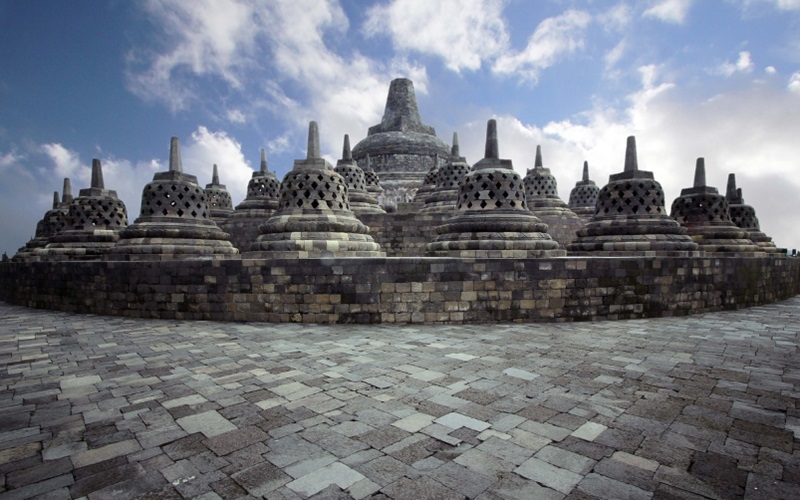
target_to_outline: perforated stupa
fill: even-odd
[[[488,120],[485,155],[461,181],[455,214],[436,229],[438,236],[427,246],[429,254],[455,256],[470,258],[479,257],[494,257],[517,258],[565,256],[565,252],[558,249],[558,244],[546,232],[547,226],[531,213],[527,206],[522,179],[513,169],[512,160],[500,159],[499,155],[496,120]]]
[[[379,176],[372,168],[370,155],[368,153],[363,160],[362,170],[364,173],[367,192],[376,197],[380,204],[380,196],[384,191],[383,187],[381,186]]]
[[[259,228],[272,214],[277,209],[280,192],[280,182],[273,172],[269,172],[265,149],[261,148],[260,170],[254,171],[248,184],[246,198],[236,206],[232,214],[220,224],[221,228],[230,234],[230,239],[233,245],[241,252],[248,251],[251,245],[259,235]]]
[[[440,168],[438,153],[434,157],[431,168],[426,174],[422,184],[417,190],[413,199],[414,202],[421,203],[426,203],[427,198],[436,190],[436,181],[437,174]]]
[[[686,255],[686,251],[697,251],[697,245],[687,234],[687,230],[666,214],[663,188],[653,177],[652,172],[639,170],[635,139],[632,135],[627,140],[624,172],[609,176],[609,183],[600,190],[594,216],[577,234],[577,239],[567,246],[570,253],[608,253],[612,255]]]
[[[471,169],[465,158],[460,155],[460,150],[457,133],[454,132],[451,153],[446,164],[438,169],[435,179],[435,188],[426,200],[425,205],[422,211],[426,213],[444,213],[448,214],[455,211],[458,199],[460,186],[463,179]]]
[[[219,224],[231,215],[233,211],[232,199],[230,194],[227,190],[226,186],[220,183],[218,168],[217,164],[213,164],[212,183],[206,185],[205,189],[208,202],[209,210],[211,219]]]
[[[366,180],[364,172],[353,158],[351,153],[349,135],[345,134],[343,142],[343,147],[342,158],[337,161],[337,165],[334,170],[342,176],[347,184],[351,211],[358,216],[364,214],[385,213],[384,209],[378,204],[377,198],[367,191]]]
[[[736,188],[736,183],[735,174],[729,173],[726,191],[726,199],[728,203],[731,219],[734,224],[747,232],[747,237],[763,251],[770,253],[784,252],[784,250],[778,249],[770,237],[761,231],[759,222],[755,210],[752,206],[745,204],[742,194],[741,188]]]
[[[142,193],[140,215],[132,224],[120,232],[120,239],[111,251],[113,257],[133,260],[201,258],[217,258],[230,257],[239,253],[229,240],[229,235],[221,230],[211,218],[205,191],[198,185],[196,176],[183,173],[178,137],[172,137],[170,145],[169,171],[154,174],[153,180],[145,186]]]
[[[50,237],[48,246],[35,250],[35,255],[43,259],[54,260],[71,260],[96,259],[107,254],[119,239],[119,232],[129,224],[125,204],[118,198],[116,191],[105,188],[101,162],[93,158],[91,184],[89,188],[81,189],[78,196],[69,203],[65,229]]]
[[[578,181],[570,193],[568,206],[575,214],[584,219],[589,220],[594,215],[598,196],[600,189],[589,177],[589,168],[588,161],[584,161],[583,168],[582,180]]]
[[[32,257],[35,249],[45,247],[51,237],[63,230],[67,224],[67,217],[69,205],[73,198],[71,191],[71,184],[69,178],[65,178],[63,182],[63,195],[60,200],[58,191],[54,191],[52,208],[46,212],[41,220],[37,222],[35,236],[17,251],[12,260],[26,260]]]
[[[346,182],[321,155],[317,122],[311,122],[309,126],[307,158],[303,160],[295,160],[293,169],[283,178],[278,209],[260,228],[261,234],[252,246],[248,256],[263,258],[317,258],[343,256],[383,256],[379,246],[369,234],[369,228],[356,218],[350,208],[349,195]]]
[[[760,248],[747,238],[747,232],[738,227],[731,221],[728,204],[724,196],[719,193],[717,189],[706,185],[705,164],[704,158],[698,158],[696,162],[694,182],[693,187],[682,189],[679,197],[674,200],[671,207],[671,215],[678,223],[687,228],[689,236],[699,245],[699,249],[708,252],[739,253],[749,253],[758,252]]]

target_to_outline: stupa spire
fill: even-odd
[[[266,157],[266,151],[263,147],[261,150],[260,171],[262,173],[267,173],[268,171],[268,165]]]
[[[534,168],[543,168],[543,164],[541,150],[541,146],[537,145],[536,149],[536,153],[535,160]]]
[[[490,119],[487,124],[487,131],[484,158],[499,159],[499,149],[496,119]]]
[[[99,159],[92,159],[92,167],[91,188],[95,188],[104,189],[104,182],[102,168],[101,163]]]
[[[459,133],[455,132],[453,134],[453,138],[451,152],[451,156],[456,158],[460,157],[460,150],[459,145],[458,134]]]
[[[342,160],[349,161],[353,159],[350,145],[350,141],[349,134],[344,135],[343,147]]]
[[[630,135],[627,139],[626,152],[625,159],[624,172],[633,172],[638,171],[638,158],[637,154],[635,137]]]
[[[730,173],[728,177],[726,191],[726,197],[730,203],[737,198],[736,178],[734,173]]]
[[[589,181],[589,170],[588,161],[584,161],[583,168],[583,170],[582,181],[585,182]]]
[[[58,207],[59,203],[59,195],[58,191],[54,191],[53,196],[53,202],[52,209],[56,209]]]
[[[182,173],[183,171],[180,150],[180,146],[178,137],[172,137],[170,141],[169,166],[169,171]]]
[[[69,178],[64,178],[63,184],[62,195],[62,203],[66,204],[71,202],[74,198],[72,192],[71,186],[71,182]]]
[[[705,163],[703,157],[699,157],[696,161],[695,175],[694,180],[694,188],[702,187],[706,186],[706,180]]]
[[[212,179],[212,184],[215,185],[219,185],[220,183],[217,164],[213,164]]]
[[[312,121],[309,123],[308,136],[307,159],[308,160],[321,158],[320,143],[318,125],[316,121]]]

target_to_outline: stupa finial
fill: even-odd
[[[541,146],[537,144],[536,150],[535,163],[534,168],[543,168],[543,164],[541,150]]]
[[[307,158],[308,160],[321,158],[320,142],[319,135],[318,125],[316,121],[309,122],[308,137]]]
[[[582,180],[585,182],[589,181],[589,170],[588,161],[584,161],[583,168],[583,173]]]
[[[178,137],[172,137],[170,141],[169,167],[169,171],[183,173],[182,164],[180,150],[180,146]]]
[[[730,203],[732,199],[735,199],[737,195],[736,180],[734,173],[729,173],[726,190],[726,197]]]
[[[55,209],[58,207],[59,203],[59,195],[58,191],[54,191],[53,198],[53,203],[52,208]]]
[[[71,186],[71,182],[69,178],[64,178],[62,193],[62,203],[70,203],[74,198],[72,192]]]
[[[487,131],[484,158],[499,159],[499,148],[497,130],[497,124],[495,119],[490,119],[487,124]]]
[[[451,154],[452,157],[456,158],[460,157],[460,151],[458,137],[458,133],[454,131],[453,136]]]
[[[626,151],[625,160],[624,171],[627,172],[638,171],[638,159],[637,154],[635,137],[630,135],[627,139]]]
[[[260,173],[267,173],[268,171],[268,166],[266,156],[266,151],[263,147],[261,150]]]
[[[91,188],[95,188],[104,189],[104,182],[102,168],[100,160],[96,158],[92,160],[92,167]]]
[[[696,165],[694,181],[694,187],[706,187],[706,182],[705,163],[703,157],[699,157],[696,161]]]
[[[218,172],[218,168],[217,164],[213,164],[212,183],[214,185],[218,185],[220,184]]]
[[[740,204],[744,204],[744,201],[742,193],[742,188],[737,188],[736,190],[736,194],[739,202]]]
[[[344,135],[343,147],[342,160],[349,161],[353,159],[350,144],[349,134]]]

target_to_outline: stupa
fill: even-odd
[[[337,161],[337,165],[334,170],[343,177],[347,185],[351,210],[357,216],[373,213],[385,213],[384,209],[380,207],[376,197],[372,195],[367,191],[365,174],[352,157],[350,146],[349,134],[345,134],[344,138],[342,158]]]
[[[128,222],[126,207],[118,197],[116,191],[105,188],[101,162],[97,159],[93,159],[92,166],[91,187],[79,190],[79,195],[69,203],[66,225],[64,229],[51,237],[46,247],[35,250],[34,254],[42,259],[53,260],[73,260],[96,259],[107,254],[119,239],[119,232],[126,227]]]
[[[232,214],[233,210],[232,200],[229,192],[227,191],[226,186],[220,183],[217,164],[213,164],[212,183],[206,185],[205,189],[208,202],[210,216],[218,225]]]
[[[350,208],[348,188],[345,181],[321,155],[317,122],[312,121],[309,126],[307,158],[303,160],[295,160],[293,168],[284,178],[281,184],[279,208],[260,228],[261,234],[251,247],[251,251],[246,257],[263,258],[314,258],[337,257],[369,257],[385,255],[369,234],[369,228],[357,219]]]
[[[412,80],[401,78],[391,81],[382,122],[369,128],[367,137],[354,146],[352,153],[354,158],[364,169],[364,162],[368,154],[371,159],[371,166],[380,177],[381,183],[385,191],[379,195],[378,201],[385,207],[411,201],[431,167],[434,156],[446,157],[450,150],[449,146],[437,137],[433,127],[423,124],[419,112]]]
[[[546,232],[547,226],[531,213],[527,206],[522,179],[513,169],[512,161],[499,158],[496,120],[488,120],[485,155],[461,181],[455,214],[436,228],[438,235],[427,247],[429,254],[439,256],[452,256],[466,258],[523,258],[564,256],[566,251],[558,249],[558,244]]]
[[[581,218],[587,221],[595,214],[596,203],[600,189],[589,177],[589,168],[588,161],[584,161],[582,180],[577,182],[574,188],[571,190],[568,205],[573,212]]]
[[[717,189],[706,185],[705,165],[704,158],[697,158],[693,187],[682,189],[679,197],[672,202],[671,215],[678,223],[687,228],[688,234],[699,246],[700,250],[714,253],[719,252],[728,254],[735,253],[747,253],[751,255],[755,252],[761,253],[758,246],[748,239],[746,231],[739,228],[731,221],[728,204],[724,196],[720,195]]]
[[[45,247],[52,236],[63,230],[67,223],[67,216],[69,203],[72,199],[70,182],[69,178],[64,178],[63,189],[64,197],[60,201],[58,191],[54,191],[53,198],[52,208],[46,212],[41,220],[37,222],[34,238],[28,241],[24,246],[19,249],[12,259],[13,261],[26,260],[32,257],[35,249]]]
[[[435,188],[426,200],[425,205],[422,211],[429,214],[438,213],[442,213],[449,214],[454,212],[458,201],[459,189],[464,176],[468,174],[471,169],[465,158],[460,155],[460,151],[457,133],[453,133],[453,142],[448,162],[438,170],[435,179]]]
[[[558,197],[557,180],[548,167],[544,169],[542,159],[541,146],[537,145],[534,168],[527,170],[527,175],[523,180],[528,206],[532,213],[548,225],[548,231],[552,238],[556,240],[563,247],[575,239],[577,230],[581,229],[585,223]]]
[[[653,176],[652,172],[639,170],[635,138],[631,135],[627,140],[624,171],[609,176],[609,183],[600,190],[594,216],[577,234],[577,239],[567,246],[570,253],[583,253],[621,255],[686,255],[699,247],[687,234],[687,230],[666,214],[663,189]]]
[[[367,154],[363,163],[362,170],[365,175],[366,188],[368,193],[376,197],[380,204],[380,196],[384,191],[383,187],[380,184],[380,180],[378,175],[372,168],[370,155]]]
[[[183,173],[178,137],[173,137],[170,144],[169,171],[154,174],[153,180],[145,186],[142,193],[140,215],[132,224],[120,232],[120,239],[111,251],[111,258],[134,260],[155,260],[201,258],[229,258],[239,252],[231,245],[228,233],[223,232],[211,218],[205,191],[198,185],[196,176]]]
[[[760,224],[754,208],[744,202],[741,188],[736,187],[735,173],[729,173],[726,192],[726,198],[729,208],[731,220],[738,227],[745,230],[749,239],[764,251],[770,253],[785,253],[785,251],[776,247],[771,238],[760,230]]]
[[[240,252],[248,251],[251,245],[259,235],[259,228],[277,208],[280,190],[280,183],[275,174],[269,171],[265,149],[261,149],[260,169],[254,172],[248,184],[246,198],[236,206],[232,214],[223,221],[220,226],[223,230],[229,233],[231,242]]]
[[[436,154],[431,168],[425,176],[422,186],[419,187],[414,195],[413,202],[424,204],[429,196],[436,190],[436,184],[435,180],[438,172],[440,169],[438,153]]]

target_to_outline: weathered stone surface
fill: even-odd
[[[229,234],[222,232],[212,219],[205,191],[198,184],[195,176],[183,173],[178,138],[172,137],[170,147],[169,171],[156,173],[152,182],[148,183],[143,190],[140,215],[134,223],[120,232],[120,239],[111,250],[109,258],[129,260],[150,260],[183,259],[200,257],[211,258],[230,257],[239,253],[229,240]]]
[[[345,134],[344,139],[342,159],[338,160],[337,165],[334,170],[343,177],[347,185],[349,198],[351,209],[356,216],[360,216],[364,214],[381,214],[385,213],[384,209],[378,204],[377,198],[368,192],[366,177],[363,171],[354,160],[351,153],[349,135]]]
[[[456,208],[459,194],[459,188],[464,177],[471,169],[465,158],[460,155],[458,136],[454,131],[451,153],[447,162],[435,171],[435,175],[433,179],[433,187],[427,198],[424,200],[425,204],[421,211],[426,214],[443,214],[452,215]]]
[[[772,242],[772,238],[763,233],[760,229],[760,225],[755,210],[752,206],[745,204],[742,194],[741,188],[736,188],[736,183],[735,174],[729,174],[726,190],[726,200],[729,207],[730,217],[733,223],[747,232],[747,238],[760,247],[762,251],[770,253],[785,253],[784,250],[776,248],[776,245]]]
[[[455,214],[436,228],[438,235],[428,246],[428,254],[441,256],[522,258],[565,255],[564,250],[558,250],[558,245],[546,232],[547,227],[527,209],[522,179],[514,171],[510,160],[501,160],[499,156],[496,123],[493,119],[487,123],[486,157],[474,165],[472,171],[464,176],[459,187],[459,196]]]
[[[671,209],[671,216],[687,229],[689,236],[699,245],[699,249],[711,253],[720,252],[724,254],[734,253],[747,253],[753,255],[763,255],[763,251],[748,238],[748,233],[738,227],[731,221],[728,204],[724,196],[720,195],[717,189],[706,185],[705,174],[705,158],[697,158],[694,184],[692,188],[683,189],[680,196],[674,200]]]
[[[589,177],[589,170],[588,161],[584,161],[583,168],[582,180],[577,182],[574,188],[571,190],[568,205],[571,210],[587,222],[588,222],[595,213],[596,204],[600,188]]]
[[[687,231],[665,213],[663,188],[654,180],[652,172],[639,170],[635,139],[632,135],[627,141],[624,172],[611,175],[608,184],[599,191],[594,217],[577,233],[577,239],[566,247],[571,254],[614,255],[684,255],[697,250],[697,244],[687,235]]]
[[[220,182],[217,164],[213,164],[212,182],[206,185],[205,190],[208,203],[209,213],[212,220],[219,224],[231,215],[233,211],[232,199],[225,185],[221,184]]]
[[[368,136],[353,147],[353,157],[366,172],[365,161],[368,155],[371,160],[371,166],[378,175],[384,190],[378,198],[381,205],[388,208],[413,199],[417,188],[421,186],[427,172],[432,168],[435,156],[447,157],[450,147],[436,136],[434,128],[424,124],[420,117],[412,80],[400,78],[391,81],[382,122],[369,128]]]
[[[329,163],[319,155],[319,134],[316,122],[311,122],[309,128],[308,154],[306,160],[296,160],[292,171],[287,174],[282,183],[279,209],[260,227],[261,234],[251,247],[251,252],[245,256],[251,258],[314,258],[340,256],[374,257],[384,255],[369,234],[369,228],[359,221],[351,211],[348,188],[342,176],[335,172]]]

